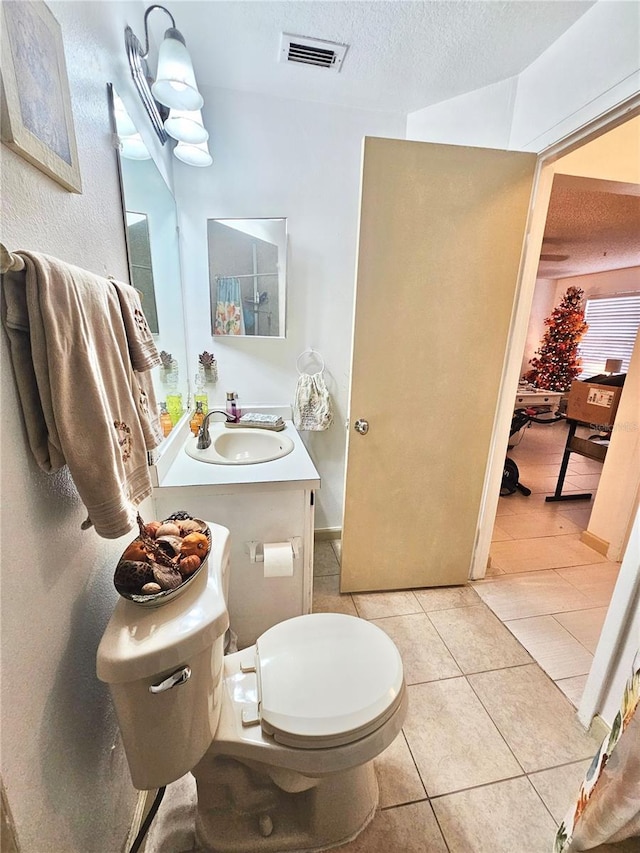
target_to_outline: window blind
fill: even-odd
[[[637,333],[640,323],[640,294],[625,295],[587,299],[584,317],[589,327],[577,349],[582,360],[580,379],[587,378],[604,372],[606,360],[610,358],[622,359],[621,373],[627,372]]]

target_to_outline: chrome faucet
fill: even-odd
[[[197,439],[197,449],[207,449],[211,444],[211,439],[208,427],[208,422],[211,416],[216,413],[223,414],[228,422],[235,422],[236,419],[231,415],[225,411],[221,410],[211,410],[205,416],[198,432]]]

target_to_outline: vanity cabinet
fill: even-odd
[[[313,571],[314,497],[320,478],[300,438],[292,424],[287,423],[286,433],[294,442],[294,451],[287,456],[267,463],[248,465],[217,465],[200,462],[188,457],[183,446],[154,490],[155,514],[160,520],[178,510],[185,510],[195,517],[222,525],[231,531],[231,552],[229,602],[230,625],[238,637],[238,648],[253,644],[261,633],[282,620],[311,612]],[[293,557],[293,574],[289,576],[265,577],[265,565],[261,560],[263,543],[282,543],[290,540],[297,553]]]

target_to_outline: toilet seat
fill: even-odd
[[[405,691],[402,662],[396,646],[384,631],[367,621],[348,615],[323,613],[295,617],[272,627],[257,639],[255,655],[258,693],[258,713],[263,732],[282,744],[306,749],[325,748],[347,744],[364,737],[383,725],[396,711],[403,701]]]

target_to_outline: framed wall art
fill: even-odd
[[[1,4],[2,23],[1,82],[1,108],[0,125],[2,142],[71,192],[82,192],[69,88],[60,26],[46,4],[40,0],[18,2],[10,0]]]

